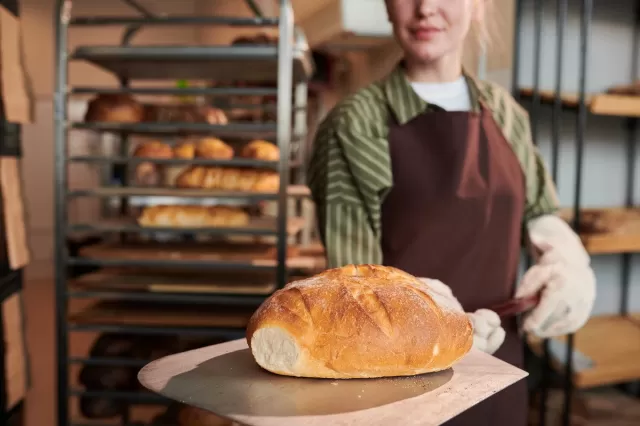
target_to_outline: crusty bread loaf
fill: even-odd
[[[420,280],[395,268],[368,265],[350,266],[329,270],[316,276],[291,283],[268,298],[253,315],[247,327],[247,340],[256,361],[261,367],[276,374],[303,377],[347,379],[414,375],[448,369],[471,349],[473,338],[472,326],[465,313],[449,299],[437,293]]]
[[[187,169],[176,178],[176,187],[183,188],[212,189],[232,191],[271,192],[277,191],[279,187],[279,175],[276,171],[266,170],[232,168],[193,166]]]
[[[224,111],[216,108],[185,104],[163,104],[161,105],[145,105],[144,110],[144,116],[143,121],[148,122],[196,123],[205,123],[217,125],[224,125],[228,124],[228,120]]]
[[[138,219],[138,223],[144,227],[168,227],[183,228],[218,227],[245,227],[249,222],[249,215],[240,208],[224,206],[198,206],[176,205],[160,205],[156,206],[146,207]]]
[[[145,114],[145,108],[132,97],[126,94],[100,94],[89,102],[87,111],[85,115],[85,121],[90,122],[109,122],[132,123],[142,122]]]
[[[216,159],[220,159],[224,160],[233,158],[234,154],[233,148],[219,139],[215,138],[201,138],[195,146],[195,156],[201,158]]]
[[[164,168],[163,166],[152,162],[141,162],[135,168],[135,181],[137,185],[144,186],[156,186],[162,183]],[[172,149],[169,145],[159,141],[147,141],[137,145],[132,155],[139,158],[162,159],[169,159],[173,158],[173,153]]]
[[[244,146],[241,152],[241,157],[248,158],[265,161],[278,161],[280,157],[280,152],[278,147],[272,143],[262,140],[255,140],[250,142]]]

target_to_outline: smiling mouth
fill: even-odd
[[[412,32],[414,36],[417,40],[428,40],[432,38],[443,31],[441,28],[431,27],[427,27],[429,28],[420,28],[412,31]]]

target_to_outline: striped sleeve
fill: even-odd
[[[371,182],[361,180],[363,165],[370,154],[366,153],[362,156],[346,155],[345,150],[349,151],[353,145],[353,113],[348,109],[342,108],[338,111],[334,111],[320,127],[314,141],[308,176],[308,182],[316,207],[319,229],[327,255],[328,267],[332,268],[352,264],[382,264],[379,234],[379,199],[376,207],[371,205],[371,198],[365,195],[373,187]]]
[[[502,130],[506,138],[509,142],[522,166],[526,185],[526,202],[523,223],[543,215],[556,213],[559,207],[559,203],[556,189],[542,157],[532,140],[529,116],[525,109],[518,104],[505,89],[491,84],[486,86],[485,90],[494,118]]]

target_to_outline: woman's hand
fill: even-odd
[[[590,266],[590,259],[579,238],[561,218],[548,215],[530,222],[529,227],[529,239],[536,250],[537,264],[530,268],[524,276],[516,293],[516,297],[526,297],[541,293],[539,305],[526,316],[523,326],[524,331],[529,332],[541,338],[546,338],[573,333],[583,326],[589,318],[595,300],[596,290],[595,274]]]
[[[474,336],[473,347],[484,352],[491,354],[495,353],[503,343],[506,335],[505,331],[501,326],[501,321],[499,316],[493,311],[486,309],[480,309],[475,312],[466,314],[471,322],[474,330]],[[448,299],[462,312],[465,312],[462,306],[453,294],[450,287],[438,280],[425,278],[419,278],[435,292]]]

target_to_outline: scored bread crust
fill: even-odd
[[[473,328],[467,316],[453,301],[434,291],[422,281],[395,268],[375,265],[350,265],[330,270],[310,278],[293,282],[276,292],[259,307],[248,323],[246,337],[255,360],[263,368],[276,374],[301,377],[346,379],[416,375],[448,369],[469,351],[473,342]]]

